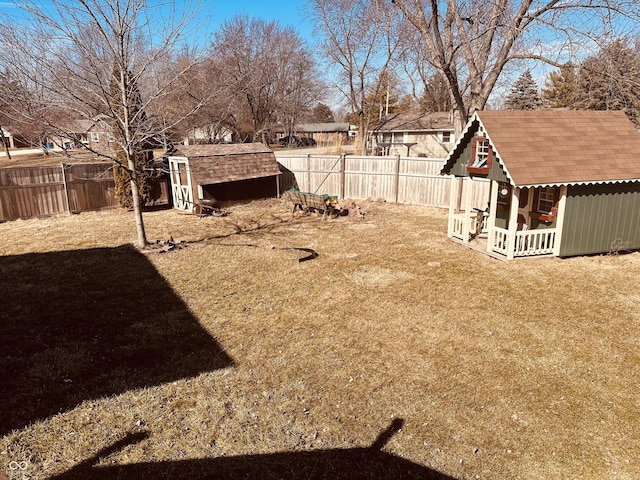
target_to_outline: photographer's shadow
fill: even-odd
[[[380,434],[370,447],[309,451],[281,452],[268,454],[148,463],[101,466],[95,465],[100,461],[130,445],[146,440],[149,436],[148,432],[133,433],[61,475],[54,477],[49,480],[100,480],[152,478],[160,480],[165,479],[175,480],[179,479],[200,480],[212,479],[239,480],[268,480],[272,479],[303,480],[325,479],[338,480],[396,480],[413,479],[436,480],[455,480],[449,476],[394,455],[381,451],[389,439],[402,427],[403,421],[396,418],[387,429]]]
[[[192,314],[184,303],[146,257],[131,246],[32,254],[0,257],[0,435],[71,408],[86,400],[122,393],[129,390],[187,378],[232,365],[232,360]]]

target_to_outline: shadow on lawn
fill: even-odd
[[[180,379],[232,365],[232,360],[192,315],[184,304],[145,256],[131,246],[112,249],[95,249],[0,257],[0,419],[0,435],[73,407],[86,400],[124,392],[128,390]]]
[[[94,466],[98,461],[116,453],[126,447],[144,440],[148,437],[148,433],[133,433],[65,473],[49,480],[99,480],[151,478],[156,479],[187,479],[194,480],[219,479],[268,480],[272,479],[305,480],[321,479],[378,480],[422,479],[429,480],[454,480],[453,478],[381,450],[387,442],[402,426],[402,419],[393,422],[388,429],[381,433],[370,447],[296,452],[285,452],[269,454],[149,463],[103,466]]]

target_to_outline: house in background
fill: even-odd
[[[1,137],[4,143],[4,144],[0,150],[4,151],[5,146],[8,148],[15,148],[15,142],[13,134],[5,129],[1,127],[0,126],[1,132]]]
[[[104,116],[99,116],[89,120],[81,121],[81,141],[87,145],[94,151],[99,152],[112,152],[115,146],[115,139],[113,133],[113,128],[108,117]]]
[[[310,123],[297,125],[296,130],[297,134],[304,137],[311,138],[318,144],[323,145],[329,145],[344,144],[353,139],[356,134],[356,127],[347,123],[332,122],[330,123]]]
[[[437,113],[397,114],[386,115],[369,133],[370,143],[370,151],[379,155],[419,156],[433,158],[445,158],[455,143],[455,134],[452,114],[448,112],[435,112]]]
[[[247,143],[243,144],[216,144],[181,146],[167,155],[169,166],[172,196],[174,208],[196,214],[199,205],[205,205],[209,202],[215,202],[221,205],[249,199],[276,197],[280,196],[280,186],[279,179],[281,172],[273,151],[261,143]]]
[[[528,256],[570,256],[640,249],[640,134],[622,111],[603,111],[541,110],[537,111],[479,111],[472,116],[455,147],[446,159],[441,173],[467,179],[465,200],[460,199],[458,186],[461,182],[452,182],[448,222],[448,237],[484,250],[490,255],[505,259]],[[473,187],[479,180],[491,182],[489,206],[486,210],[472,209]]]
[[[111,153],[115,145],[115,139],[113,135],[113,130],[109,118],[103,114],[90,119],[79,119],[62,126],[59,130],[66,132],[62,134],[55,129],[48,134],[45,145],[49,150],[67,150],[85,147],[99,153]]]
[[[183,141],[184,145],[188,145],[230,143],[233,141],[233,132],[226,127],[218,124],[212,124],[206,126],[193,128],[188,131]]]
[[[334,122],[326,123],[308,123],[296,125],[293,135],[299,138],[305,138],[312,139],[314,143],[321,146],[332,145],[341,145],[355,139],[357,127],[348,123]],[[276,140],[279,142],[288,135],[282,127],[275,129]]]

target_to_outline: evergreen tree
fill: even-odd
[[[424,91],[422,96],[420,99],[420,105],[423,111],[430,113],[451,111],[452,107],[451,97],[449,91],[445,78],[440,74],[435,74],[429,78],[425,85]]]
[[[510,94],[506,98],[504,106],[506,110],[535,110],[541,108],[542,102],[538,93],[538,88],[532,76],[530,69],[527,69],[512,85]]]
[[[419,100],[414,95],[410,94],[406,94],[401,97],[397,105],[398,111],[400,113],[418,113],[423,111],[420,104]]]
[[[311,122],[326,123],[332,123],[335,121],[333,112],[330,107],[323,103],[319,103],[312,109],[311,115],[309,119]]]
[[[369,115],[373,119],[379,120],[386,115],[400,113],[399,99],[397,93],[399,89],[399,81],[393,74],[388,71],[383,71],[378,82],[379,87],[375,89],[370,90],[365,98],[363,103],[365,115]]]
[[[551,72],[549,76],[545,81],[545,85],[542,91],[542,99],[544,107],[553,108],[571,108],[575,106],[576,98],[577,81],[576,68],[571,62],[564,64],[557,72]]]
[[[131,182],[136,182],[141,205],[145,204],[158,199],[161,193],[160,186],[154,167],[152,147],[148,141],[142,142],[136,141],[136,137],[146,136],[144,130],[147,124],[146,114],[142,108],[142,99],[137,83],[128,71],[122,76],[119,68],[116,64],[113,69],[110,85],[113,103],[109,106],[119,119],[126,119],[126,121],[113,122],[112,126],[114,130],[116,164],[114,170],[115,195],[122,208],[133,209],[133,202]],[[126,91],[131,92],[131,101],[126,109],[122,106],[122,102],[117,97],[121,91],[119,83],[124,81]],[[135,168],[133,171],[129,168],[126,148],[134,161]]]
[[[598,110],[623,110],[634,123],[640,124],[640,57],[634,49],[629,47],[620,39],[603,48],[597,55],[588,58],[580,65],[578,77],[578,85],[576,106],[583,109]]]

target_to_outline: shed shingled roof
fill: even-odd
[[[476,113],[499,160],[504,166],[515,185],[552,185],[614,182],[640,180],[640,133],[622,111],[596,111],[541,110],[537,111],[480,111]]]
[[[197,184],[204,185],[267,177],[281,174],[273,150],[261,143],[245,143],[243,144],[224,144],[181,146],[171,153],[170,157],[184,157],[188,158],[192,178]]]

